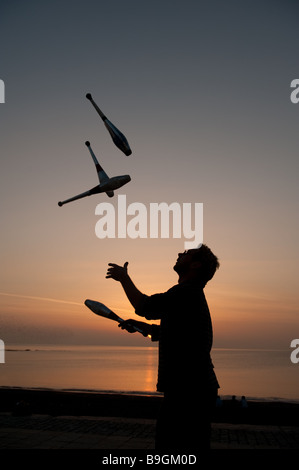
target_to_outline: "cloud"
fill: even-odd
[[[72,305],[82,306],[82,303],[66,300],[59,299],[55,299],[46,297],[30,296],[26,295],[12,293],[8,293],[0,292],[0,295],[5,296],[19,298],[34,300],[38,300],[51,302],[67,304]]]

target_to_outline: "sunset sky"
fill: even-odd
[[[0,288],[0,338],[7,344],[148,344],[146,339],[120,331],[115,323],[95,316],[83,305],[86,298],[102,301],[124,318],[136,317],[118,282],[105,278],[108,262],[129,263],[129,272],[139,289],[148,294],[165,291],[178,281],[172,268],[179,252],[184,250],[185,238],[99,239],[94,233],[99,216],[94,213],[99,202],[108,202],[117,208],[118,195],[126,195],[128,205],[137,201],[149,207],[150,203],[203,203],[203,240],[219,258],[222,267],[205,289],[213,320],[215,347],[240,348],[289,348],[292,339],[299,337],[298,295],[298,180],[299,106],[290,102],[291,81],[299,76],[298,51],[298,3],[290,0],[228,0],[149,0],[83,0],[22,1],[8,0],[0,3],[0,78],[5,82],[5,103],[0,104],[1,279]],[[85,144],[89,140],[108,176],[131,174],[131,182],[117,191],[113,199],[102,193],[58,208],[57,202],[84,191],[98,184],[95,168]],[[102,122],[85,96],[89,91],[111,121],[124,132],[132,148],[132,155],[126,158],[114,145]]]

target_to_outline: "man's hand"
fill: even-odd
[[[141,330],[142,331],[142,335],[146,337],[151,334],[151,325],[144,322],[137,321],[132,319],[128,320],[126,320],[122,322],[118,325],[121,329],[124,329],[130,333],[135,333],[136,331],[137,330],[133,327],[135,326]]]
[[[128,275],[127,269],[128,263],[129,262],[125,262],[123,267],[113,263],[110,263],[107,265],[112,267],[108,268],[106,277],[107,279],[111,278],[117,281],[118,281],[122,282]]]
[[[108,266],[110,266],[107,271],[106,277],[107,279],[111,278],[115,280],[120,282],[130,302],[135,309],[137,308],[143,296],[143,295],[136,287],[130,277],[127,271],[128,262],[125,262],[123,267],[113,263],[109,263]]]

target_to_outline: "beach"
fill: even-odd
[[[154,450],[155,423],[161,402],[162,396],[99,392],[14,388],[2,387],[0,391],[0,449],[8,449],[112,449],[116,451],[147,450]],[[222,407],[216,407],[212,422],[211,450],[299,450],[299,403],[272,401],[248,401],[248,408],[242,408],[238,396],[236,403],[230,399],[222,400]]]
[[[105,417],[115,417],[156,419],[163,398],[162,394],[151,395],[114,392],[88,391],[73,391],[42,389],[33,389],[17,387],[0,387],[0,412],[9,412],[16,416],[38,414],[57,416],[82,416]],[[215,407],[213,422],[217,423],[221,422],[245,424],[270,425],[281,425],[294,426],[299,425],[299,403],[286,401],[248,400],[248,408],[242,408],[240,398],[242,397],[237,397],[235,402],[230,398],[222,399],[222,405]]]
[[[2,385],[0,389],[0,449],[87,449],[123,451],[138,450],[154,450],[156,421],[163,398],[162,394],[155,392],[157,368],[157,352],[155,348],[132,347],[46,347],[22,348],[6,350],[6,362],[3,366]],[[212,422],[211,446],[213,450],[299,449],[299,404],[296,393],[296,373],[288,363],[287,354],[283,351],[227,350],[216,350],[214,355],[221,379],[220,406],[215,407]],[[248,407],[241,407],[241,397],[245,391]],[[232,395],[227,394],[231,389],[236,394],[236,400],[232,400]],[[284,381],[278,381],[277,377],[283,373]],[[271,398],[269,392],[275,395]]]

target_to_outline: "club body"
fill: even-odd
[[[109,120],[107,118],[105,115],[95,102],[92,97],[90,93],[88,93],[87,95],[86,93],[86,98],[90,101],[97,112],[100,116],[103,121],[105,126],[109,133],[115,145],[127,156],[131,155],[132,153],[131,149],[127,140],[123,133]]]
[[[99,163],[92,149],[89,141],[84,142],[88,148],[91,155],[97,171],[99,182],[100,184],[86,191],[68,199],[63,201],[57,202],[60,207],[70,202],[96,194],[101,193],[106,193],[110,197],[114,197],[114,190],[118,189],[124,185],[131,181],[130,175],[125,175],[117,176],[110,178]]]
[[[88,299],[85,300],[85,305],[94,313],[100,316],[102,316],[118,322],[122,322],[124,320],[118,316],[110,309],[107,306],[100,302]]]
[[[88,299],[86,299],[84,303],[92,312],[100,316],[102,316],[118,322],[119,323],[123,322],[124,320],[113,312],[112,310],[107,307],[107,306],[100,302]],[[132,326],[135,330],[143,334],[143,332],[138,328],[134,326]]]

